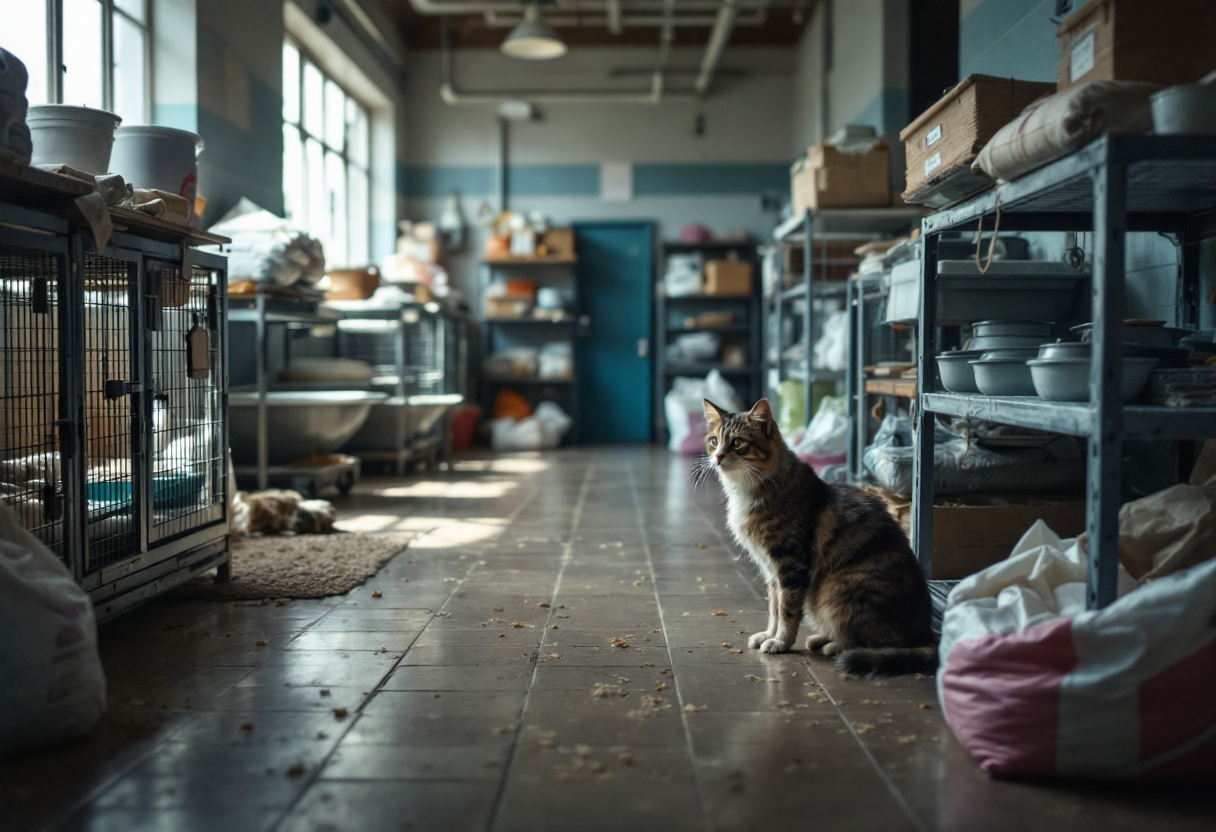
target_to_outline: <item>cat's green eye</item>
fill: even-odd
[[[740,450],[745,446],[746,442],[741,438],[734,438],[731,443],[731,448],[735,450]]]
[[[711,448],[717,447],[718,443],[718,439],[714,436],[708,437],[708,443]]]

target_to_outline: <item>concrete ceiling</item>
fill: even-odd
[[[440,48],[443,20],[448,26],[455,48],[497,48],[511,29],[488,26],[481,16],[473,14],[436,16],[419,14],[408,0],[377,0],[397,25],[401,37],[409,48],[423,50]],[[803,29],[812,16],[816,0],[782,0],[782,5],[769,5],[766,20],[759,26],[736,26],[731,33],[729,45],[792,47],[799,42]],[[625,27],[617,34],[612,34],[605,25],[554,25],[554,29],[571,48],[615,46],[655,46],[659,44],[660,28],[653,26]],[[672,47],[703,47],[708,43],[711,26],[675,28]],[[568,17],[572,14],[562,8],[564,4],[544,6],[546,13]],[[755,4],[741,5],[742,9],[753,9]],[[679,0],[674,7],[679,11]]]

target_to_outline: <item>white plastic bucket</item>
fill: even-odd
[[[197,186],[197,155],[203,150],[203,141],[196,133],[173,128],[145,125],[121,127],[116,131],[111,171],[122,175],[126,182],[137,188],[156,189],[186,197],[193,209]]]
[[[109,112],[80,106],[62,105],[35,105],[28,108],[27,123],[31,132],[33,151],[31,165],[64,164],[95,175],[108,173],[115,130],[121,122],[121,117]]]

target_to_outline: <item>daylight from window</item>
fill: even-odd
[[[111,4],[97,0],[4,0],[0,33],[0,44],[21,59],[30,74],[27,95],[30,104],[62,103],[109,110],[121,116],[126,123],[137,124],[148,121],[148,29],[147,0],[112,0]],[[62,40],[58,44],[48,22],[54,16],[62,20]]]
[[[369,259],[369,117],[368,110],[331,79],[290,40],[283,47],[284,195],[286,216],[323,242],[327,266],[365,266]]]

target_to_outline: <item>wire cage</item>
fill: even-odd
[[[148,333],[150,419],[148,423],[152,490],[149,535],[151,545],[220,518],[227,498],[227,477],[221,393],[223,365],[219,327],[218,273],[208,269],[149,258],[145,264],[149,312]]]
[[[139,303],[139,260],[82,253],[80,274],[83,297],[81,328],[81,357],[83,362],[85,499],[86,503],[84,575],[128,558],[140,550],[141,482],[143,459],[136,437],[139,380],[141,373],[138,345]]]
[[[60,392],[63,379],[61,344],[63,326],[60,288],[66,266],[65,252],[0,244],[0,396],[0,501],[12,507],[21,523],[69,565],[65,488],[57,428],[62,418],[63,399]]]

